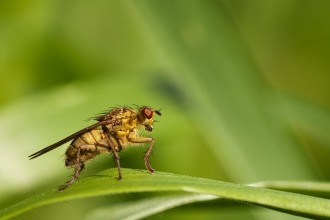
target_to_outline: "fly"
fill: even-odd
[[[70,168],[75,168],[74,174],[71,180],[63,187],[59,189],[59,193],[71,186],[78,177],[81,171],[84,169],[85,163],[101,153],[112,153],[116,162],[118,169],[118,180],[122,179],[119,157],[117,152],[119,152],[129,145],[149,142],[150,144],[144,155],[144,162],[146,167],[150,173],[154,173],[155,171],[151,166],[148,159],[154,144],[154,139],[150,137],[139,136],[138,129],[142,127],[146,130],[151,132],[153,129],[154,113],[161,116],[162,115],[160,111],[147,106],[138,107],[138,111],[132,108],[127,106],[120,108],[114,108],[91,119],[98,121],[98,122],[79,131],[33,154],[29,156],[31,160],[40,156],[54,149],[71,140],[72,140],[65,153],[65,165]]]

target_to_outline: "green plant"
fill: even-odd
[[[1,145],[0,176],[1,180],[0,201],[3,216],[9,214],[16,215],[27,207],[31,210],[18,217],[24,218],[62,218],[79,219],[91,216],[120,216],[143,217],[154,214],[175,219],[189,218],[262,219],[297,219],[296,215],[315,218],[328,216],[320,209],[327,208],[329,195],[327,180],[329,180],[330,112],[327,106],[321,107],[316,102],[327,103],[329,73],[327,56],[322,56],[327,41],[300,33],[301,29],[315,35],[329,29],[323,24],[330,19],[318,18],[329,14],[325,3],[301,3],[289,1],[238,4],[221,1],[145,1],[73,2],[60,8],[64,2],[46,1],[41,5],[35,2],[15,8],[12,2],[0,7],[5,13],[1,19],[4,36],[0,40],[2,46],[1,65],[1,101],[25,95],[2,106],[0,112]],[[86,126],[83,120],[111,106],[128,104],[149,105],[157,109],[163,108],[163,114],[152,135],[155,139],[155,154],[149,159],[158,174],[151,176],[139,170],[126,170],[123,182],[116,182],[112,175],[113,164],[108,156],[103,156],[88,164],[80,179],[71,191],[57,194],[49,189],[64,183],[73,172],[63,168],[64,146],[33,161],[28,161],[28,155]],[[144,169],[141,148],[133,148],[120,153],[122,167]],[[233,203],[217,197],[226,195],[230,198],[293,214],[289,215],[267,209]],[[243,25],[245,12],[249,12],[256,24],[248,32]],[[33,209],[34,205],[56,201],[61,203]],[[244,185],[256,182],[275,191]],[[174,191],[168,191],[175,180],[179,180]],[[319,42],[322,50],[316,51],[314,42]],[[258,18],[257,5],[265,16]],[[161,211],[182,204],[188,205],[166,211]],[[266,33],[259,29],[263,20]],[[324,12],[311,9],[323,6]],[[103,169],[102,177],[94,175]],[[192,186],[192,180],[201,184]],[[306,84],[311,86],[301,92]],[[308,210],[303,205],[316,208]],[[303,19],[297,19],[297,11]],[[132,194],[142,189],[147,191]],[[194,205],[193,201],[204,201]],[[289,86],[290,90],[282,89]]]
[[[117,181],[117,169],[109,169],[92,176],[83,178],[66,191],[59,193],[57,187],[47,192],[37,195],[5,209],[0,212],[0,218],[7,218],[16,216],[24,212],[43,205],[95,196],[102,196],[110,194],[146,192],[168,192],[168,196],[160,195],[142,201],[137,203],[124,203],[111,208],[100,208],[104,210],[99,214],[100,210],[96,210],[89,214],[87,219],[132,219],[145,217],[158,212],[184,204],[198,201],[220,199],[227,199],[281,211],[287,213],[310,218],[325,219],[330,219],[330,201],[325,199],[263,188],[248,186],[186,176],[159,172],[155,175],[150,175],[147,171],[137,170],[123,169],[124,181]],[[310,193],[316,192],[320,192],[318,184],[309,187]],[[321,191],[328,194],[330,191],[330,184],[325,184]],[[286,183],[281,187],[290,191],[290,186],[295,184]],[[301,187],[297,189],[303,190],[306,183],[301,183]],[[177,194],[180,193],[186,192],[186,194]],[[217,208],[221,209],[221,204]]]

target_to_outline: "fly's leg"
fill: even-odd
[[[84,163],[82,162],[80,162],[80,153],[81,147],[79,147],[77,151],[77,158],[75,166],[75,170],[74,174],[72,178],[68,183],[67,185],[59,189],[59,192],[61,192],[71,186],[73,183],[78,177],[80,173],[84,168]]]
[[[151,166],[149,162],[148,158],[152,150],[154,143],[154,139],[150,137],[132,137],[127,139],[133,143],[143,143],[150,142],[150,145],[146,152],[145,151],[144,158],[144,162],[146,167],[152,175],[155,171]]]
[[[120,167],[120,158],[116,150],[116,146],[114,145],[118,145],[118,144],[114,137],[107,133],[106,133],[105,137],[106,137],[108,144],[110,147],[117,164],[118,170],[118,180],[121,180],[122,178]]]
[[[84,168],[84,164],[80,159],[81,151],[86,150],[94,151],[107,152],[109,151],[108,147],[100,144],[94,144],[96,145],[90,144],[91,145],[85,144],[87,145],[82,145],[77,148],[76,160],[75,165],[75,170],[74,174],[72,178],[68,183],[67,185],[59,189],[59,192],[61,192],[71,186],[78,177],[81,172]],[[66,164],[66,166],[71,166],[67,164]]]

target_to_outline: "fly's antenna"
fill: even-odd
[[[161,110],[165,108],[160,108],[159,110],[155,110],[155,113],[159,115],[160,117],[162,115]]]

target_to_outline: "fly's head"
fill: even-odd
[[[161,116],[162,115],[160,111],[161,110],[155,110],[149,107],[148,107],[145,106],[140,108],[138,114],[138,118],[139,124],[144,126],[146,131],[151,131],[153,130],[153,126],[152,125],[154,121],[154,113]]]

